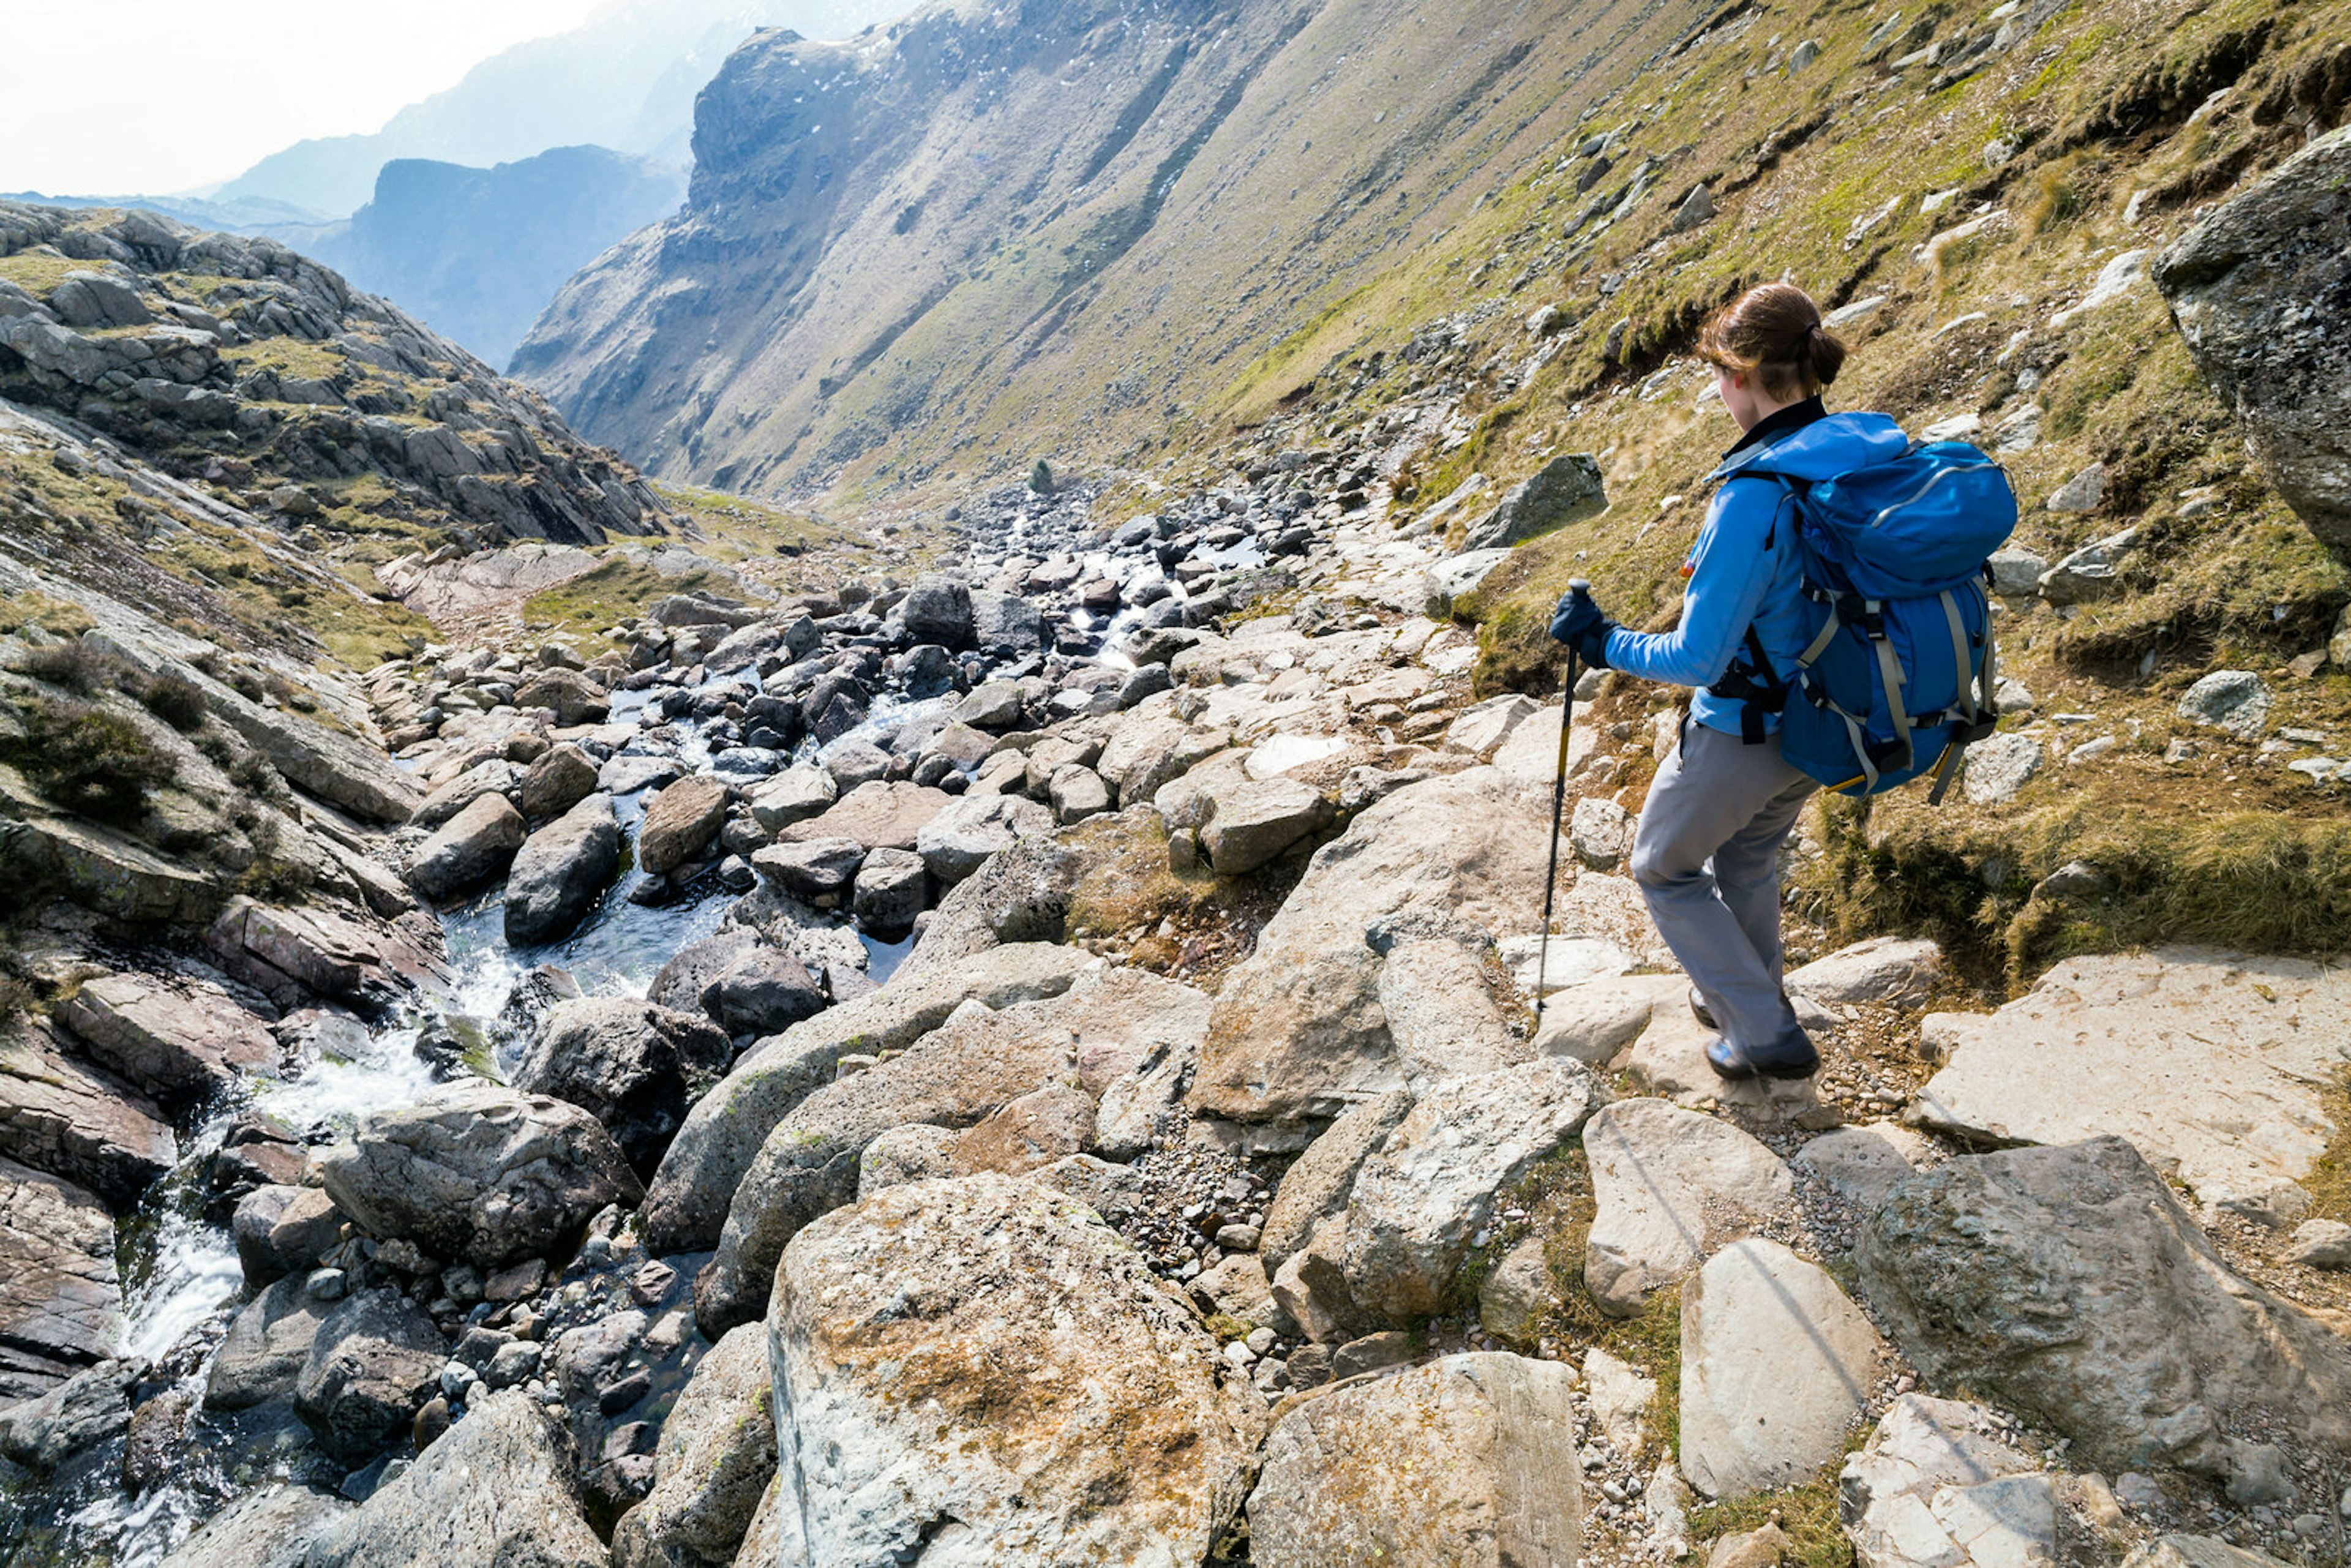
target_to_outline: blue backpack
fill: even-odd
[[[1758,467],[1738,474],[1776,481],[1794,500],[1809,642],[1789,678],[1775,671],[1750,626],[1744,657],[1713,690],[1750,705],[1744,729],[1760,741],[1762,712],[1779,712],[1783,758],[1833,791],[1873,795],[1934,770],[1930,804],[1939,804],[1967,746],[1991,734],[1996,724],[1996,659],[1990,618],[1988,558],[2009,538],[2019,518],[2014,491],[2000,465],[1970,444],[1950,441],[1912,444],[1902,456],[1825,480],[1807,480]]]

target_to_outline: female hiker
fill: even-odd
[[[1697,688],[1676,751],[1660,768],[1639,821],[1631,867],[1660,934],[1691,978],[1693,1011],[1720,1037],[1707,1049],[1713,1069],[1727,1079],[1810,1076],[1819,1060],[1782,990],[1779,852],[1802,805],[1819,784],[1781,757],[1778,706],[1806,643],[1793,495],[1779,476],[1812,483],[1901,456],[1907,442],[1893,421],[1878,414],[1827,413],[1820,398],[1847,354],[1809,295],[1787,283],[1755,287],[1719,312],[1701,331],[1697,352],[1716,369],[1719,393],[1744,433],[1709,477],[1720,481],[1683,572],[1688,579],[1678,628],[1656,636],[1625,631],[1580,591],[1562,599],[1550,632],[1589,665]]]

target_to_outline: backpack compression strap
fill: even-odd
[[[1996,641],[1991,622],[1989,596],[1980,589],[1986,609],[1981,667],[1973,669],[1962,619],[1949,591],[1940,595],[1952,637],[1956,669],[1972,674],[1959,686],[1964,720],[1940,758],[1928,796],[1929,807],[1939,807],[1968,746],[1992,734],[1998,720],[1996,659]]]

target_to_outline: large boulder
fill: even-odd
[[[1716,1252],[1684,1288],[1680,1337],[1679,1459],[1689,1483],[1713,1498],[1729,1498],[1803,1483],[1844,1450],[1847,1433],[1869,1404],[1877,1384],[1882,1343],[1869,1321],[1824,1271],[1774,1241],[1750,1237]]]
[[[1480,768],[1403,788],[1359,814],[1344,832],[1317,851],[1301,880],[1261,933],[1251,956],[1229,973],[1218,998],[1190,1102],[1198,1111],[1262,1128],[1261,1138],[1296,1148],[1352,1103],[1381,1092],[1421,1086],[1458,1069],[1449,1061],[1419,1061],[1397,1050],[1381,998],[1380,979],[1392,934],[1416,931],[1489,938],[1516,932],[1541,907],[1549,800],[1497,768]]]
[[[595,997],[559,1002],[546,1013],[514,1081],[517,1087],[565,1101],[586,1111],[611,1133],[632,1167],[652,1171],[684,1117],[689,1102],[724,1072],[732,1056],[728,1034],[705,1018],[625,998]]]
[[[849,839],[868,851],[882,848],[915,851],[922,830],[949,804],[952,799],[943,791],[907,781],[873,780],[852,789],[821,813],[783,828],[778,837],[785,842],[832,839]]]
[[[693,1105],[650,1184],[643,1212],[649,1245],[663,1253],[709,1249],[718,1242],[734,1194],[773,1129],[806,1097],[834,1080],[841,1055],[900,1050],[944,1024],[957,1007],[973,999],[993,1009],[1060,994],[1096,958],[1083,950],[1044,943],[1019,943],[991,949],[924,975],[901,972],[878,990],[831,1009],[759,1043],[739,1060],[717,1087]]]
[[[612,1533],[612,1568],[677,1568],[678,1563],[733,1563],[754,1511],[777,1474],[776,1432],[766,1329],[761,1324],[746,1324],[724,1335],[701,1359],[663,1425],[654,1457],[654,1485],[645,1500],[623,1516]]]
[[[1084,1051],[1115,1043],[1140,1054],[1163,1039],[1202,1027],[1198,992],[1144,972],[1106,967],[1092,971],[1060,996],[987,1012],[973,1009],[921,1039],[903,1054],[815,1092],[774,1126],[735,1193],[716,1254],[696,1281],[695,1311],[706,1333],[747,1320],[762,1310],[783,1247],[803,1226],[854,1197],[862,1150],[880,1133],[912,1123],[968,1128],[1030,1092],[1079,1076]]]
[[[2306,1212],[2310,1198],[2300,1183],[2338,1133],[2324,1087],[2343,1071],[2351,1033],[2351,970],[2313,962],[2171,950],[2069,959],[2045,973],[2032,991],[1992,1014],[1932,1014],[1921,1026],[1921,1049],[1944,1065],[1917,1095],[1916,1114],[1925,1125],[1983,1144],[2070,1144],[2103,1134],[2123,1135],[2210,1207],[2274,1225],[2291,1225]]]
[[[523,813],[502,793],[486,793],[472,801],[433,832],[413,851],[406,872],[407,883],[427,900],[442,903],[487,882],[507,867],[528,837]]]
[[[730,795],[726,783],[712,776],[695,776],[670,784],[648,801],[638,832],[636,850],[637,869],[649,874],[661,874],[702,855],[726,821]]]
[[[436,1387],[440,1371],[448,1359],[448,1346],[435,1324],[395,1290],[381,1288],[355,1293],[336,1305],[320,1322],[293,1386],[296,1408],[329,1454],[354,1466],[370,1458],[405,1429]]]
[[[1489,513],[1468,527],[1463,547],[1464,550],[1484,550],[1510,546],[1596,514],[1607,507],[1607,497],[1596,461],[1587,454],[1560,455],[1527,479],[1513,486]]]
[[[805,1533],[784,1563],[867,1563],[934,1557],[944,1562],[1193,1563],[1204,1558],[1242,1505],[1262,1425],[1261,1404],[1225,1361],[1191,1305],[1084,1205],[1033,1181],[989,1175],[897,1186],[801,1230],[781,1260],[768,1329],[785,1490],[779,1509]]]
[[[141,1358],[105,1361],[80,1372],[41,1396],[0,1407],[0,1458],[43,1474],[52,1472],[78,1453],[126,1433],[132,1417],[129,1394],[147,1375],[150,1363]]]
[[[2351,298],[2345,257],[2351,256],[2351,207],[2342,193],[2351,179],[2351,126],[2317,138],[2264,178],[2208,214],[2158,257],[2152,274],[2201,371],[2241,417],[2269,480],[2316,536],[2339,556],[2351,556]]]
[[[174,1166],[178,1157],[172,1129],[160,1108],[137,1089],[75,1058],[48,1020],[23,1015],[0,1022],[0,1158],[16,1161],[78,1185],[118,1205],[126,1205]]]
[[[259,1186],[240,1201],[234,1214],[231,1229],[244,1275],[249,1285],[266,1284],[290,1273],[306,1271],[317,1265],[322,1254],[339,1241],[343,1218],[321,1188],[269,1184]]]
[[[1586,1244],[1583,1278],[1601,1310],[1615,1316],[1636,1316],[1651,1292],[1683,1280],[1720,1247],[1794,1209],[1794,1184],[1788,1166],[1753,1136],[1714,1116],[1681,1110],[1660,1099],[1625,1100],[1601,1109],[1583,1131],[1596,1209]]]
[[[731,1035],[771,1036],[821,1011],[828,1000],[821,984],[797,957],[782,949],[762,944],[753,946],[733,956],[701,994],[701,1006]]]
[[[232,1503],[210,1518],[163,1560],[160,1568],[302,1568],[311,1542],[352,1506],[343,1499],[291,1483],[269,1485]]]
[[[371,1568],[392,1563],[431,1563],[435,1568],[606,1568],[610,1555],[584,1520],[572,1476],[574,1457],[569,1436],[519,1389],[492,1393],[475,1401],[466,1416],[360,1508],[328,1526],[303,1559],[304,1568]]]
[[[602,722],[610,712],[611,699],[605,692],[580,672],[559,667],[539,672],[517,689],[514,703],[519,708],[543,707],[552,711],[558,725],[571,726]]]
[[[1898,1185],[1865,1227],[1855,1251],[1861,1286],[1886,1328],[1931,1384],[1969,1388],[2074,1438],[2076,1456],[2116,1469],[2159,1463],[2225,1474],[2230,1436],[2271,1431],[2351,1455],[2351,1347],[2299,1309],[2231,1272],[2165,1182],[2128,1142],[2106,1136],[2065,1147],[2016,1149],[1956,1158]]]
[[[557,817],[598,789],[600,767],[579,745],[567,742],[551,747],[530,763],[514,789],[514,800],[527,819],[537,822]]]
[[[544,1256],[568,1242],[590,1216],[612,1202],[636,1203],[643,1189],[611,1135],[589,1113],[563,1102],[482,1082],[438,1088],[413,1104],[363,1113],[351,1137],[329,1148],[319,1162],[326,1191],[339,1207],[371,1237],[413,1240],[432,1256],[489,1271],[527,1258]]]
[[[942,573],[926,573],[916,580],[898,606],[898,614],[909,641],[914,644],[932,643],[951,650],[965,646],[972,639],[974,606],[969,586],[958,580]]]
[[[551,823],[529,835],[513,862],[505,894],[504,920],[507,940],[515,946],[555,941],[569,934],[592,908],[617,872],[622,837],[611,795],[598,793],[588,796]]]
[[[1492,1352],[1456,1354],[1385,1377],[1352,1383],[1306,1398],[1277,1422],[1266,1441],[1261,1475],[1249,1502],[1251,1562],[1266,1568],[1322,1568],[1325,1564],[1363,1563],[1500,1568],[1576,1563],[1581,1550],[1583,1478],[1572,1403],[1573,1375],[1562,1364]]]
[[[1476,1234],[1491,1220],[1498,1195],[1580,1131],[1608,1093],[1592,1070],[1572,1061],[1548,1060],[1446,1082],[1420,1099],[1355,1175],[1348,1218],[1344,1275],[1354,1301],[1401,1321],[1426,1317],[1441,1310]]]
[[[1216,794],[1214,813],[1201,831],[1201,841],[1214,869],[1221,875],[1243,875],[1270,862],[1301,840],[1330,823],[1334,810],[1320,791],[1294,779],[1278,778],[1249,783]]]
[[[208,1368],[204,1403],[214,1410],[240,1410],[273,1400],[290,1398],[326,1315],[334,1304],[309,1297],[302,1276],[288,1276],[269,1285],[236,1312]]]
[[[41,1396],[76,1374],[116,1354],[123,1326],[112,1218],[96,1196],[68,1182],[0,1157],[0,1405]]]

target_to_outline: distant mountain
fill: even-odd
[[[677,164],[685,162],[694,97],[735,47],[760,27],[782,26],[813,37],[841,37],[907,9],[908,0],[614,0],[570,32],[518,45],[479,64],[454,88],[402,110],[377,133],[305,140],[266,158],[210,195],[217,203],[256,198],[294,204],[330,218],[349,214],[371,196],[379,169],[394,159],[429,159],[478,167],[529,157],[550,148],[592,144]]]
[[[345,222],[305,231],[278,230],[280,238],[339,269],[360,288],[386,297],[489,363],[502,365],[562,284],[619,239],[674,212],[686,188],[682,168],[593,146],[563,147],[486,170],[413,158],[386,162],[375,183],[373,199]]]
[[[244,197],[210,200],[186,196],[159,196],[144,194],[98,196],[66,196],[24,192],[0,193],[0,200],[75,210],[141,208],[210,231],[257,234],[328,222],[328,214],[287,202],[262,197]]]

